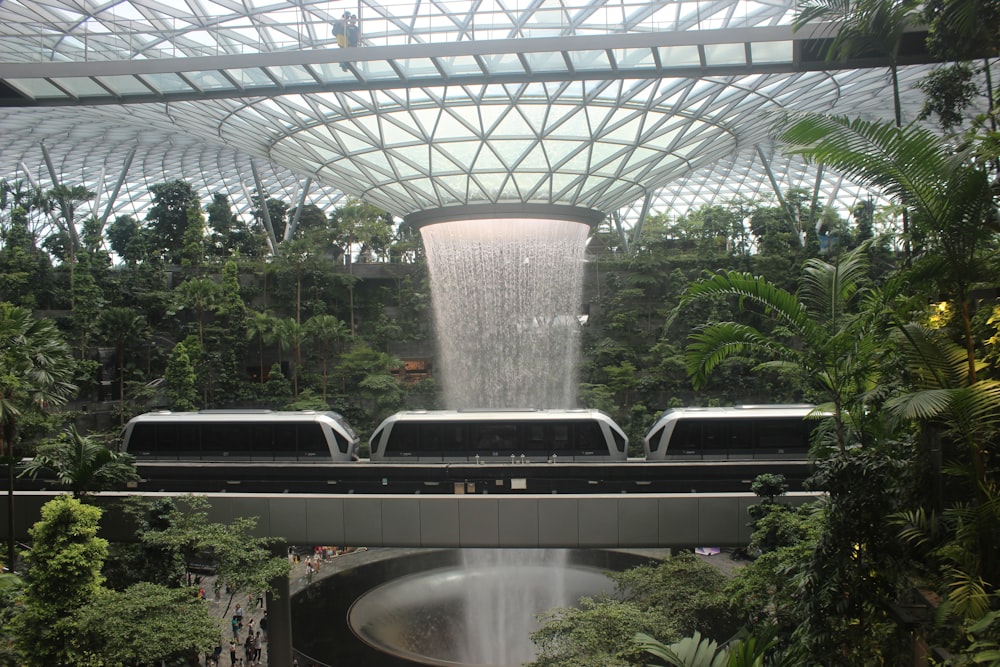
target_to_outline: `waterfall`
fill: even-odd
[[[536,649],[530,637],[539,626],[535,616],[554,607],[567,607],[576,605],[579,590],[574,597],[568,592],[567,576],[573,573],[568,567],[568,553],[565,549],[539,550],[513,550],[467,549],[463,551],[464,566],[469,575],[464,591],[464,631],[461,636],[460,662],[465,665],[510,667],[533,661],[536,657]]]
[[[584,258],[589,225],[561,220],[516,219],[445,222],[424,226],[421,231],[427,254],[439,351],[439,375],[447,408],[575,408]]]

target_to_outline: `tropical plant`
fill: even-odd
[[[219,284],[211,278],[204,277],[189,279],[176,288],[173,293],[176,310],[191,309],[195,311],[197,319],[199,344],[204,347],[204,320],[206,312],[212,310],[216,305],[221,292]]]
[[[643,633],[637,633],[633,640],[639,649],[664,661],[665,664],[675,667],[727,667],[729,660],[729,653],[724,647],[720,649],[716,641],[709,638],[703,638],[697,630],[691,637],[686,637],[668,646]]]
[[[73,614],[93,599],[101,589],[101,567],[107,553],[108,542],[97,536],[101,510],[69,496],[59,496],[42,506],[41,519],[31,528],[32,550],[28,553],[23,608],[13,620],[16,641],[25,667],[45,667],[75,664],[74,653],[78,630]]]
[[[125,354],[130,345],[134,345],[141,336],[148,333],[148,326],[144,316],[131,308],[125,307],[112,307],[102,312],[99,319],[99,326],[105,339],[111,341],[115,348],[118,374],[120,409],[120,423],[124,425],[125,415]]]
[[[956,152],[948,142],[925,129],[917,127],[898,128],[885,123],[809,114],[797,117],[780,132],[787,151],[822,163],[897,200],[910,212],[915,233],[919,232],[924,240],[924,251],[914,266],[914,275],[921,279],[935,281],[954,305],[961,327],[961,338],[967,354],[968,379],[970,383],[976,380],[975,343],[971,325],[971,289],[980,281],[992,281],[996,275],[996,262],[992,244],[998,231],[995,198],[988,171],[973,147]]]
[[[940,439],[945,463],[942,469],[945,475],[960,480],[961,495],[948,498],[935,497],[930,508],[902,514],[897,517],[904,528],[904,536],[916,544],[933,547],[934,557],[942,561],[949,575],[948,596],[956,613],[965,618],[981,618],[993,604],[992,591],[1000,581],[1000,495],[997,471],[990,463],[1000,451],[1000,381],[980,379],[970,384],[965,350],[951,342],[943,331],[929,329],[915,322],[900,327],[898,334],[915,382],[915,388],[888,401],[885,407],[905,418],[924,423],[927,436]]]
[[[40,474],[53,473],[58,485],[71,491],[74,497],[83,498],[91,492],[119,487],[129,481],[138,479],[133,457],[127,453],[116,451],[90,437],[80,434],[75,426],[70,426],[60,439],[38,446],[33,458],[22,466],[22,474],[35,478]]]
[[[902,113],[899,94],[898,69],[898,55],[903,36],[907,29],[919,22],[919,3],[914,0],[806,0],[798,5],[798,13],[792,25],[797,31],[817,20],[829,23],[831,29],[825,34],[833,34],[827,49],[827,58],[832,61],[845,60],[854,57],[880,55],[888,59],[891,79],[896,126],[902,126]]]
[[[777,325],[773,333],[766,333],[751,325],[735,322],[709,323],[692,335],[687,351],[688,372],[696,389],[705,384],[710,373],[726,359],[753,353],[773,359],[756,365],[756,369],[774,369],[792,372],[804,371],[821,403],[817,410],[831,412],[836,446],[843,451],[854,436],[861,437],[864,431],[855,427],[866,413],[864,403],[878,383],[882,358],[887,353],[882,332],[889,322],[884,316],[883,300],[891,294],[891,289],[873,291],[868,280],[867,246],[863,245],[829,262],[819,259],[807,260],[798,292],[792,293],[778,287],[763,277],[737,272],[721,272],[690,286],[681,297],[678,310],[699,299],[721,296],[735,297],[741,309],[748,303],[756,305],[762,315]]]
[[[37,320],[26,310],[0,301],[0,451],[3,455],[8,471],[8,562],[12,571],[15,566],[14,541],[14,468],[17,461],[14,454],[18,423],[27,413],[47,407],[63,405],[76,393],[77,388],[72,382],[75,365],[70,348],[63,340],[52,320]]]
[[[348,327],[343,321],[332,315],[316,315],[310,318],[305,324],[306,333],[320,344],[322,366],[322,400],[327,401],[328,365],[330,359],[331,345],[335,345],[347,339],[348,335]]]
[[[278,538],[255,537],[257,518],[238,518],[229,523],[210,522],[208,517],[209,503],[203,496],[185,496],[175,508],[167,512],[165,525],[149,528],[139,536],[144,544],[172,551],[184,564],[188,586],[192,583],[191,571],[195,560],[207,560],[215,567],[218,578],[230,585],[232,592],[222,617],[226,617],[230,606],[238,591],[274,592],[275,581],[289,573],[290,565],[286,558],[272,555],[272,546],[279,542]]]

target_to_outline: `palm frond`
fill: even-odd
[[[955,344],[939,331],[911,322],[898,327],[893,333],[912,373],[921,380],[920,385],[927,388],[953,388],[963,386],[967,377],[967,359],[965,349]]]
[[[815,329],[808,312],[797,296],[777,286],[760,276],[733,271],[716,273],[701,282],[690,285],[680,299],[679,308],[696,299],[711,296],[733,296],[738,298],[742,310],[745,301],[749,301],[757,305],[771,318],[786,325],[798,334],[811,339]]]
[[[813,315],[822,322],[836,322],[847,312],[849,304],[858,293],[867,276],[868,266],[866,248],[862,246],[845,254],[832,264],[817,258],[810,259],[804,266],[800,298]]]
[[[940,220],[950,205],[943,186],[963,176],[969,168],[969,154],[954,155],[941,138],[927,129],[916,126],[897,127],[890,122],[879,122],[816,114],[805,114],[794,118],[793,122],[779,131],[779,140],[786,144],[786,151],[832,167],[863,184],[879,190],[929,219]]]
[[[695,631],[693,636],[684,638],[668,646],[643,633],[637,633],[633,638],[633,644],[639,649],[665,661],[669,665],[676,667],[725,667],[728,657],[728,652],[724,650],[720,651],[717,642],[709,638],[703,638],[699,632]]]
[[[912,420],[926,420],[933,419],[945,413],[951,404],[953,389],[930,389],[922,391],[913,392],[892,398],[887,401],[884,407],[887,411],[903,419]]]
[[[720,363],[729,358],[744,354],[749,351],[757,351],[769,356],[786,353],[788,349],[781,346],[752,327],[731,322],[726,322],[709,325],[690,336],[693,342],[688,345],[685,353],[687,370],[696,389],[704,386],[708,376]]]

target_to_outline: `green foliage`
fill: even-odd
[[[192,223],[191,208],[200,208],[200,201],[191,184],[180,180],[151,185],[150,192],[153,196],[153,202],[147,213],[146,220],[147,228],[150,233],[148,237],[150,244],[172,263],[179,264],[189,249],[186,244],[194,239],[187,234],[188,228]],[[201,226],[204,224],[199,218],[195,224]]]
[[[164,374],[167,395],[171,409],[177,411],[190,411],[198,408],[197,374],[187,347],[184,343],[177,343],[174,347]]]
[[[13,622],[17,645],[26,667],[46,667],[74,664],[75,642],[79,629],[74,618],[75,612],[91,602],[101,589],[101,566],[107,552],[107,541],[97,537],[100,510],[68,496],[59,496],[42,506],[41,519],[30,531],[32,548],[27,557],[28,568],[24,575],[26,584],[22,609]]]
[[[719,570],[699,560],[692,553],[680,553],[655,565],[645,565],[609,575],[616,581],[616,595],[583,600],[579,608],[552,610],[542,618],[542,628],[532,636],[540,651],[534,667],[556,667],[640,664],[641,651],[630,640],[639,631],[673,641],[698,631],[720,640],[728,639],[737,629],[737,620],[729,610],[724,591],[726,580]]]
[[[126,453],[115,451],[87,436],[81,435],[74,426],[70,426],[58,440],[38,446],[33,458],[22,466],[22,474],[34,478],[43,473],[53,473],[58,485],[71,491],[74,497],[81,498],[93,491],[108,490],[123,487],[126,482],[138,479],[133,456]]]
[[[583,598],[578,608],[554,610],[540,616],[542,628],[531,636],[539,651],[538,659],[531,663],[532,667],[625,667],[637,663],[641,651],[628,643],[628,638],[643,629],[655,632],[661,628],[650,616],[636,605],[624,600]]]
[[[690,637],[686,637],[668,646],[642,633],[638,634],[632,639],[640,649],[664,661],[666,665],[677,667],[725,667],[728,663],[728,651],[720,650],[716,641],[708,638],[702,638],[700,633],[696,632]]]
[[[799,291],[793,294],[760,276],[734,272],[721,272],[690,286],[680,300],[678,310],[695,300],[724,296],[736,299],[741,309],[747,304],[755,306],[776,328],[768,332],[751,325],[733,321],[709,323],[691,336],[692,341],[687,350],[688,369],[696,388],[705,384],[710,373],[729,358],[757,354],[773,360],[758,364],[755,369],[804,370],[814,392],[834,415],[836,445],[843,451],[852,433],[865,433],[863,429],[850,429],[871,408],[863,403],[879,380],[887,350],[884,339],[890,323],[883,304],[892,297],[894,285],[880,291],[870,290],[865,245],[827,262],[816,258],[805,263]]]
[[[190,590],[142,582],[121,591],[103,590],[87,605],[77,610],[73,619],[79,633],[73,640],[76,665],[80,667],[104,667],[108,665],[151,665],[164,661],[181,663],[194,655],[206,654],[219,643],[219,622],[211,614],[206,601],[193,595]]]
[[[280,542],[280,538],[263,538],[254,535],[258,518],[239,518],[228,524],[209,522],[207,513],[208,503],[202,496],[186,496],[177,507],[167,511],[164,521],[155,526],[149,526],[138,536],[145,545],[173,553],[184,564],[189,586],[192,578],[191,572],[194,562],[207,562],[214,566],[217,577],[231,586],[230,605],[237,593],[247,591],[277,593],[273,583],[279,578],[287,576],[290,568],[287,558],[272,556],[272,546]],[[222,616],[228,616],[228,605]]]

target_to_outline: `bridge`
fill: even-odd
[[[257,517],[257,534],[295,545],[478,548],[649,548],[739,547],[750,541],[747,508],[761,501],[752,493],[570,494],[507,495],[437,494],[388,495],[368,494],[294,494],[206,493],[210,522],[228,522],[241,517]],[[116,499],[137,495],[151,498],[182,495],[168,492],[104,492],[94,495],[97,503],[108,509],[102,523],[102,536],[113,541],[134,541],[134,527],[115,509]],[[30,527],[39,519],[41,506],[57,494],[50,491],[24,491],[14,494],[14,538],[24,542]],[[797,505],[815,498],[817,494],[798,492],[783,497],[784,502]],[[6,517],[11,497],[0,497],[0,512]],[[11,530],[4,524],[0,533],[6,541]]]

